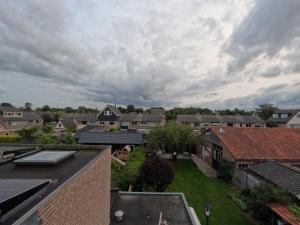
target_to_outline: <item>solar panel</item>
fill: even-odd
[[[30,164],[30,165],[35,164],[56,164],[74,155],[75,151],[44,151],[28,156],[14,161],[15,164],[19,165],[23,165]]]
[[[0,179],[0,206],[5,202],[21,195],[34,189],[38,188],[47,183],[51,180],[48,179]]]

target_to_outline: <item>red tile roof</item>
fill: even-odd
[[[245,128],[225,127],[223,128],[224,132],[220,132],[220,127],[212,127],[211,130],[218,138],[228,150],[236,160],[268,160],[291,161],[300,161],[300,129],[278,128]]]
[[[291,225],[300,225],[300,221],[296,219],[295,215],[289,210],[287,206],[284,206],[279,204],[275,204],[270,207],[273,212],[274,212],[283,219]]]

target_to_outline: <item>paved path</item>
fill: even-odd
[[[218,174],[216,170],[215,170],[204,161],[197,156],[195,155],[193,155],[192,158],[193,162],[197,165],[198,168],[205,176],[210,177],[217,177]]]

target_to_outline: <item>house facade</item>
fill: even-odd
[[[178,115],[177,118],[177,122],[183,124],[191,126],[194,130],[201,130],[210,127],[218,126],[229,127],[265,127],[266,125],[264,120],[259,117],[255,116],[241,115]]]
[[[23,111],[11,105],[6,103],[2,103],[0,106],[0,134],[8,135],[9,133],[13,133],[19,130],[24,129],[32,128],[42,126],[43,122],[42,118],[38,115],[32,112]]]
[[[197,155],[214,168],[218,169],[224,160],[234,163],[234,169],[245,169],[253,165],[270,160],[274,160],[288,165],[299,166],[300,164],[300,129],[274,128],[246,128],[224,127],[212,127],[204,133],[202,146],[197,150]]]
[[[117,108],[116,106],[112,105],[108,105],[103,108],[103,109],[97,116],[97,120],[99,124],[99,125],[103,125],[107,126],[111,128],[119,128],[120,126],[119,117],[120,119],[121,113]]]
[[[279,127],[294,128],[300,128],[300,109],[279,109],[281,110],[276,110],[272,115],[267,121],[269,123],[273,126]]]
[[[128,114],[122,114],[119,120],[120,122],[120,127],[123,129],[136,129],[141,131],[150,129],[151,128],[157,125],[164,125],[166,122],[165,116],[160,113],[153,113],[155,114],[147,113],[132,113]]]

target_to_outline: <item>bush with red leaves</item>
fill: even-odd
[[[174,176],[174,172],[172,164],[167,160],[166,159],[162,159],[158,156],[153,156],[146,159],[141,166],[140,171],[140,178],[143,184],[149,187],[151,187],[157,192],[163,192],[171,183]]]

